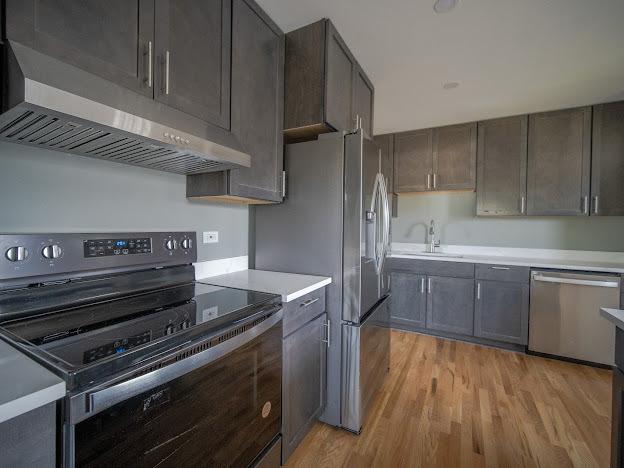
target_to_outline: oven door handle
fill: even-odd
[[[138,395],[158,386],[167,383],[199,368],[209,364],[251,341],[271,328],[282,320],[284,310],[279,310],[274,315],[252,328],[222,343],[159,369],[126,381],[121,382],[99,390],[83,392],[71,397],[70,423],[76,424],[123,401]]]

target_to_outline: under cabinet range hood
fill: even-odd
[[[148,96],[144,96],[20,44],[9,40],[3,45],[2,92],[2,113],[0,117],[0,141],[5,141],[181,174],[196,174],[250,166],[251,159],[234,136],[226,130],[210,126],[201,120],[160,103]]]

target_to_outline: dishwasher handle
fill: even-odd
[[[617,288],[620,286],[619,281],[607,281],[583,279],[569,278],[551,276],[540,274],[536,274],[533,276],[533,280],[542,282],[579,285],[599,287],[612,288]]]

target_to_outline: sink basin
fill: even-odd
[[[464,255],[442,252],[403,252],[397,251],[399,252],[394,252],[395,254],[411,256],[424,257],[436,257],[457,258],[462,258]]]

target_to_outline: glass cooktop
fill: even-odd
[[[66,379],[70,388],[85,385],[141,364],[162,354],[204,338],[260,312],[280,305],[280,297],[272,294],[215,286],[199,283],[190,283],[130,296],[52,312],[44,312],[32,317],[7,321],[0,323],[0,331],[26,351],[43,360]]]

